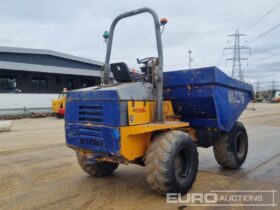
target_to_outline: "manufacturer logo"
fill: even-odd
[[[147,111],[145,107],[141,108],[133,108],[133,112],[136,113],[143,113]]]
[[[84,139],[80,139],[80,143],[81,145],[85,145],[100,146],[104,146],[103,143],[103,142],[96,140]]]
[[[176,193],[166,193],[166,202],[172,204],[170,203],[184,204],[188,206],[233,206],[237,207],[238,206],[249,206],[254,207],[258,206],[265,207],[274,207],[278,206],[275,200],[275,195],[278,191],[274,190],[212,190],[206,193],[190,193],[183,195]]]

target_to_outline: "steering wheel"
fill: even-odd
[[[137,60],[137,64],[142,64],[147,65],[149,61],[151,61],[157,57],[147,57],[140,60],[139,58],[135,59]]]

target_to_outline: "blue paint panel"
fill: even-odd
[[[122,126],[121,113],[121,109],[119,101],[107,101],[79,100],[81,101],[73,100],[69,100],[69,98],[67,98],[66,110],[65,115],[65,121],[68,123],[77,123],[88,124],[86,123],[94,124],[98,125],[96,124],[115,126]]]
[[[79,100],[83,101],[94,100],[103,100],[101,101],[110,100],[119,100],[119,98],[118,94],[116,90],[99,90],[98,88],[98,91],[89,90],[83,91],[82,90],[76,91],[72,91],[67,93],[67,99],[68,101]]]
[[[188,122],[189,124],[190,122],[191,127],[205,127],[218,128],[218,120],[216,119],[206,119],[190,118],[184,118],[184,121]]]
[[[79,148],[89,150],[95,152],[102,152],[117,155],[119,154],[120,146],[120,139],[119,128],[110,127],[102,126],[92,126],[77,124],[70,123],[66,123],[65,126],[66,140],[67,144]]]
[[[171,100],[176,114],[181,116],[181,120],[184,121],[189,122],[192,127],[206,127],[217,128],[225,131],[229,131],[253,97],[253,87],[248,84],[229,77],[220,70],[215,67],[209,67],[200,69],[165,72],[164,75],[164,86],[163,95],[165,100]]]
[[[212,88],[208,88],[211,86],[206,86],[204,87],[193,87],[195,88],[189,90],[185,87],[180,87],[172,88],[169,90],[165,89],[164,92],[164,98],[172,101],[173,108],[175,112],[176,113],[180,113],[180,115],[184,118],[192,118],[194,117],[204,119],[210,119],[215,118],[216,114],[216,112],[215,108],[211,104],[213,100],[212,98],[213,92]]]
[[[184,70],[174,71],[164,72],[163,79],[164,77],[164,88],[172,87],[177,86],[195,85],[196,86],[200,85],[213,84],[223,86],[230,88],[238,89],[246,91],[253,91],[253,87],[249,84],[244,82],[241,82],[226,75],[226,74],[216,67],[207,67],[205,68],[201,68],[189,70]]]
[[[217,116],[219,124],[219,128],[222,130],[229,131],[242,113],[252,99],[252,95],[248,92],[221,87],[214,87],[214,97],[215,105],[217,112]]]

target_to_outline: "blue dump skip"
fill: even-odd
[[[216,67],[206,67],[208,68],[203,68],[188,70],[183,70],[167,72],[164,72],[164,99],[172,101],[174,110],[176,114],[181,116],[181,120],[184,121],[189,122],[191,127],[205,127],[216,128],[225,131],[230,131],[234,124],[248,104],[253,99],[254,94],[252,85],[239,81],[228,76]]]

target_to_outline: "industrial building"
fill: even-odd
[[[53,51],[49,50],[35,49],[20,48],[4,47],[0,47],[0,115],[17,114],[25,114],[34,111],[46,111],[50,110],[51,100],[57,97],[58,93],[62,91],[63,87],[69,90],[92,86],[96,85],[100,83],[100,70],[102,66],[102,62]]]

